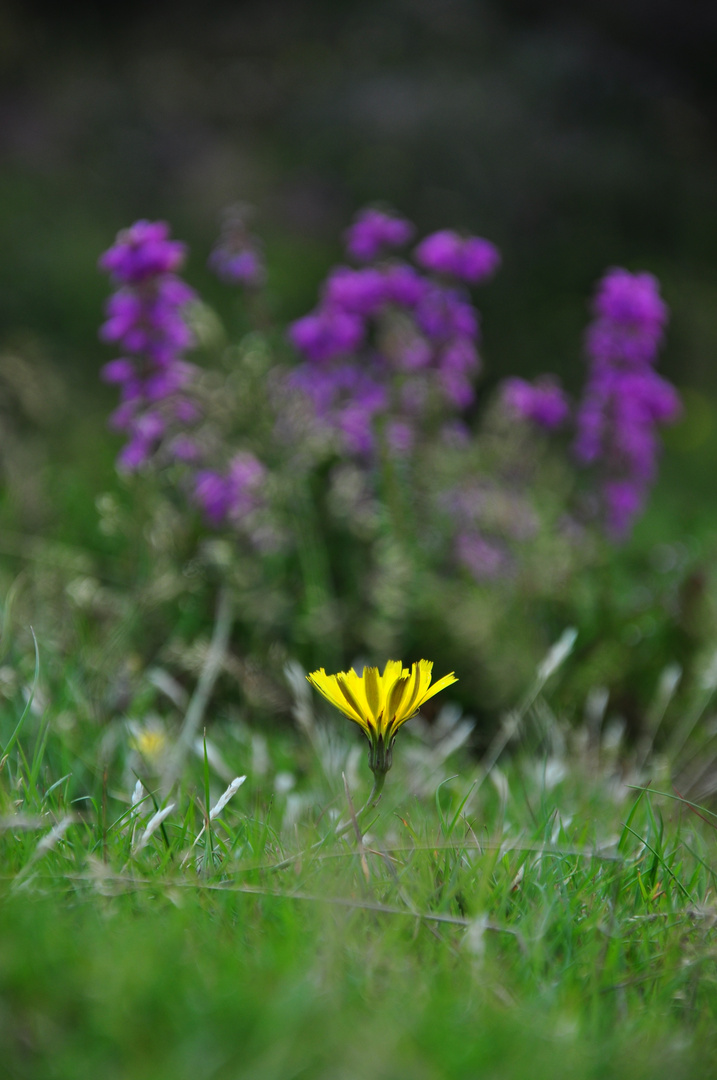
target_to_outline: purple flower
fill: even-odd
[[[659,282],[649,273],[632,274],[625,270],[615,268],[608,272],[599,284],[593,307],[595,318],[587,333],[586,349],[594,363],[638,367],[655,361],[669,313],[667,307],[659,294]]]
[[[430,288],[429,281],[407,263],[394,263],[383,270],[385,294],[388,301],[400,307],[413,309],[425,295]]]
[[[267,471],[263,464],[251,452],[238,452],[229,463],[228,479],[230,498],[230,514],[235,517],[242,516],[256,508],[259,503],[259,490],[265,482]]]
[[[473,380],[481,367],[476,345],[479,337],[479,317],[467,290],[458,284],[450,286],[404,262],[398,261],[354,269],[339,265],[330,272],[322,288],[320,304],[315,311],[290,325],[288,338],[306,359],[289,381],[309,395],[318,419],[339,433],[345,451],[364,455],[375,451],[374,424],[380,415],[388,447],[396,453],[406,453],[417,439],[421,420],[436,415],[436,404],[445,411],[467,408],[474,400]],[[497,251],[488,241],[447,232],[434,235],[418,252],[428,251],[431,272],[441,268],[462,281],[482,280],[497,265]],[[376,258],[387,246],[406,242],[410,234],[408,224],[374,211],[362,213],[347,234],[352,255],[365,260]],[[450,248],[450,259],[440,253],[441,246]]]
[[[622,269],[611,269],[599,283],[593,307],[596,316],[586,333],[586,347],[590,368],[586,389],[578,413],[574,453],[580,463],[598,466],[602,477],[602,492],[607,531],[616,539],[624,537],[644,504],[649,487],[654,480],[659,447],[655,426],[673,421],[680,412],[680,400],[674,388],[654,372],[653,368],[669,312],[660,296],[658,282],[650,273],[632,274]]]
[[[324,361],[355,350],[362,342],[365,332],[363,320],[355,315],[333,309],[318,309],[313,313],[305,316],[294,322],[289,329],[289,338],[293,345],[312,361]]]
[[[359,212],[355,221],[346,231],[345,236],[347,253],[358,261],[369,263],[384,253],[386,249],[398,248],[406,244],[411,238],[414,232],[414,226],[406,220],[371,208],[367,208]]]
[[[371,454],[374,448],[373,411],[362,406],[361,402],[352,402],[334,410],[333,425],[341,435],[346,449],[349,453],[364,456]]]
[[[243,519],[259,507],[262,501],[260,491],[266,476],[266,469],[251,452],[240,452],[233,457],[225,474],[208,468],[198,471],[195,478],[194,495],[210,525],[217,527],[227,523],[240,524]]]
[[[570,410],[567,398],[556,379],[551,376],[544,376],[532,383],[517,377],[504,380],[501,388],[503,401],[509,411],[519,418],[530,421],[541,427],[552,430],[562,426],[568,418]]]
[[[123,447],[118,456],[117,462],[117,466],[120,472],[132,472],[136,471],[146,464],[150,458],[153,450],[152,445],[142,438],[135,436]]]
[[[659,281],[652,275],[646,272],[633,274],[621,268],[610,269],[599,284],[593,306],[596,316],[607,319],[616,324],[644,329],[651,328],[660,332],[668,320],[669,313],[667,306],[659,295]]]
[[[606,513],[606,524],[609,534],[614,538],[619,539],[628,534],[635,519],[643,508],[645,493],[643,487],[628,480],[606,482],[603,489],[603,495]]]
[[[458,533],[455,543],[455,552],[458,562],[469,571],[476,581],[480,582],[488,580],[492,580],[505,574],[509,567],[509,558],[506,549],[494,541],[489,540],[477,532],[472,530]]]
[[[419,265],[432,272],[454,276],[459,276],[456,272],[460,265],[463,242],[460,236],[456,232],[446,229],[431,234],[423,239],[414,252],[414,256]]]
[[[118,234],[116,242],[99,260],[100,267],[109,273],[119,287],[106,303],[106,318],[99,335],[106,341],[118,344],[127,355],[104,366],[102,373],[103,380],[119,387],[122,403],[111,417],[111,426],[128,434],[129,442],[118,459],[118,466],[125,471],[134,471],[147,463],[169,432],[170,420],[178,420],[181,400],[187,395],[195,370],[181,356],[193,343],[193,336],[185,318],[185,308],[196,295],[176,274],[185,257],[184,245],[170,239],[166,223],[141,221]]]
[[[486,239],[478,237],[469,237],[464,242],[463,248],[460,259],[460,268],[456,276],[470,284],[477,284],[489,279],[499,267],[501,261],[500,254],[496,246]]]
[[[119,283],[137,284],[155,276],[174,273],[182,264],[185,256],[185,247],[181,242],[169,240],[169,226],[165,223],[140,220],[128,229],[119,233],[115,244],[102,255],[99,261],[100,268],[106,271]]]
[[[137,376],[135,364],[130,359],[120,358],[105,364],[101,370],[101,375],[103,380],[110,384],[124,385],[135,380]]]
[[[209,266],[220,280],[228,284],[257,288],[265,283],[266,276],[265,266],[258,252],[250,249],[238,252],[233,252],[224,248],[217,247],[211,254],[208,261]]]
[[[230,493],[227,478],[212,470],[199,470],[195,477],[195,496],[209,523],[215,527],[219,527],[226,519],[230,504]]]
[[[497,248],[490,241],[477,237],[462,238],[459,234],[451,230],[442,230],[428,236],[419,244],[414,253],[416,261],[427,270],[454,278],[472,284],[477,284],[490,278],[500,265],[500,255]]]
[[[478,316],[469,299],[459,291],[435,284],[431,287],[420,300],[416,308],[416,320],[419,327],[427,336],[435,341],[444,341],[455,336],[464,336],[476,340],[479,335]]]
[[[305,364],[295,370],[290,377],[290,384],[304,392],[311,401],[318,420],[339,433],[348,452],[363,455],[371,453],[374,445],[373,430],[373,419],[386,409],[388,401],[387,390],[380,380],[380,372],[377,368],[372,372],[345,361],[337,361],[331,364],[321,365]]]
[[[355,270],[347,267],[339,266],[332,270],[323,287],[323,303],[326,308],[338,309],[365,318],[376,314],[387,300],[388,292],[384,275],[378,269],[366,268]]]
[[[249,288],[258,288],[264,285],[266,278],[266,269],[259,241],[247,228],[247,219],[252,209],[238,205],[229,208],[225,213],[219,238],[208,259],[208,266],[220,280],[229,285],[239,285]]]
[[[480,367],[479,355],[473,340],[466,336],[458,336],[449,341],[440,352],[438,362],[441,370],[448,370],[463,374],[474,373],[478,371]]]

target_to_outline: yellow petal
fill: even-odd
[[[402,674],[409,675],[408,670],[403,668],[402,662],[397,660],[389,660],[386,664],[381,678],[387,693],[389,689]]]
[[[360,714],[353,708],[349,706],[345,696],[342,692],[336,675],[327,675],[323,668],[306,676],[308,681],[332,704],[351,719],[357,722],[361,722],[359,718]]]
[[[366,720],[371,716],[365,690],[363,676],[359,676],[353,668],[347,672],[339,673],[338,677],[344,680],[352,695],[358,707],[361,716]]]
[[[371,734],[371,719],[367,714],[367,710],[363,702],[359,701],[355,692],[356,686],[350,684],[350,675],[357,675],[353,671],[345,673],[338,673],[337,678],[338,686],[351,710],[351,712],[347,714],[359,724],[367,734]]]
[[[418,709],[422,706],[424,702],[432,697],[441,690],[450,685],[458,681],[458,679],[453,672],[438,680],[437,682],[429,687],[422,699],[418,704]]]
[[[392,732],[398,725],[396,721],[397,716],[401,715],[401,705],[409,685],[409,675],[407,671],[399,675],[394,684],[390,689],[388,696],[384,719],[383,730],[387,732],[390,728]]]
[[[414,715],[417,711],[431,680],[432,665],[431,661],[422,660],[413,664],[411,674],[411,687],[409,693],[404,701],[400,716],[396,718],[398,724],[403,723]]]
[[[374,667],[365,667],[363,673],[363,685],[370,716],[375,725],[378,718],[383,710],[383,687],[378,668]]]

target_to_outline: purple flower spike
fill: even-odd
[[[623,269],[616,268],[609,271],[599,284],[593,307],[596,317],[588,331],[587,350],[594,363],[616,364],[640,367],[655,361],[669,313],[667,307],[659,294],[659,284],[653,275],[646,273],[632,274]]]
[[[209,267],[221,281],[231,285],[238,285],[250,288],[258,288],[264,285],[266,280],[266,269],[259,241],[248,229],[246,219],[251,212],[249,207],[235,206],[228,209],[225,216],[220,236],[208,260]]]
[[[149,222],[141,220],[118,234],[116,243],[102,255],[99,261],[100,268],[110,273],[115,280],[122,283],[137,284],[157,275],[173,273],[181,267],[185,257],[185,246],[179,242],[169,240],[169,226],[163,222]]]
[[[185,318],[185,308],[195,297],[194,291],[175,275],[185,257],[184,245],[170,239],[168,226],[162,222],[139,221],[119,234],[115,243],[100,259],[100,265],[119,286],[106,303],[107,318],[99,333],[105,341],[117,343],[127,355],[104,366],[101,377],[120,388],[122,404],[111,417],[111,426],[126,433],[129,441],[118,459],[118,467],[127,473],[140,468],[153,456],[170,432],[172,421],[177,421],[181,399],[186,400],[195,370],[183,360],[182,353],[193,344],[193,337]]]
[[[570,411],[567,398],[556,379],[550,376],[545,376],[532,383],[517,377],[504,380],[502,387],[502,399],[509,411],[522,420],[527,420],[550,431],[561,427],[567,419]]]
[[[387,250],[398,248],[408,243],[414,232],[414,226],[406,220],[371,208],[360,211],[355,221],[345,232],[346,252],[353,258],[361,262],[371,262]]]
[[[608,272],[599,284],[594,303],[594,310],[597,316],[608,319],[615,323],[628,326],[650,327],[661,331],[668,319],[668,308],[659,294],[659,283],[653,275],[644,272],[633,274],[623,269],[615,268]]]
[[[655,425],[675,421],[680,411],[679,396],[674,388],[655,373],[653,368],[668,316],[668,309],[659,294],[659,283],[648,273],[632,274],[620,268],[610,270],[599,283],[593,307],[596,317],[586,332],[586,347],[590,368],[586,390],[578,412],[574,453],[580,463],[598,466],[602,474],[602,491],[607,531],[616,539],[625,538],[642,507],[655,476],[659,447]]]
[[[419,441],[422,425],[435,417],[467,408],[475,400],[474,380],[481,367],[477,347],[480,320],[467,289],[457,282],[477,282],[493,272],[500,258],[491,243],[478,237],[463,238],[447,230],[426,239],[417,250],[428,274],[400,260],[355,269],[338,265],[329,274],[321,290],[319,307],[290,326],[288,338],[305,359],[288,381],[307,395],[319,424],[334,430],[344,451],[361,457],[374,454],[381,443],[395,454],[407,455]],[[369,261],[410,238],[413,230],[409,223],[374,210],[362,212],[346,234],[349,252],[358,260]],[[434,274],[451,275],[452,285]],[[376,438],[379,424],[385,438]]]

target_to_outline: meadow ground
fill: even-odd
[[[341,1078],[551,1078],[713,1076],[717,1071],[717,976],[714,941],[715,815],[680,798],[669,784],[669,763],[647,750],[642,762],[621,753],[613,730],[569,730],[549,709],[549,686],[538,687],[480,763],[464,749],[472,725],[448,702],[432,728],[417,719],[402,730],[380,805],[362,815],[368,772],[352,726],[309,698],[292,668],[297,729],[263,736],[225,726],[179,752],[159,729],[119,733],[113,755],[88,740],[80,757],[51,701],[3,711],[0,942],[0,1052],[6,1077],[129,1080]]]

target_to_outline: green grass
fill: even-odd
[[[593,741],[551,719],[542,696],[526,703],[523,743],[494,763],[495,746],[481,765],[461,747],[446,758],[445,743],[415,721],[401,732],[381,803],[354,828],[351,819],[370,789],[363,754],[343,717],[316,716],[306,696],[296,702],[304,731],[278,731],[257,746],[257,732],[228,724],[214,727],[183,759],[180,780],[162,800],[163,758],[176,744],[159,734],[155,745],[119,726],[108,749],[107,733],[85,731],[84,755],[73,762],[64,723],[52,708],[6,702],[0,718],[4,754],[0,774],[0,1055],[2,1074],[14,1078],[130,1080],[344,1078],[443,1080],[454,1078],[717,1076],[715,905],[715,817],[674,795],[664,764],[649,790],[632,788],[608,739]],[[248,777],[214,819],[207,815],[234,773]],[[462,739],[460,721],[446,713],[444,738]],[[159,807],[175,804],[149,836],[146,832]]]

